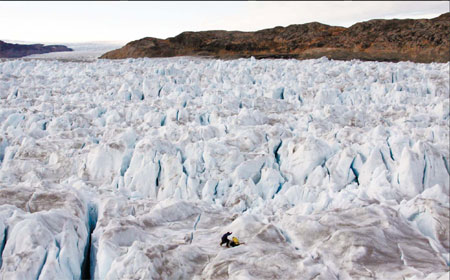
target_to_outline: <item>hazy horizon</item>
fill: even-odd
[[[317,21],[324,24],[348,27],[358,22],[376,19],[433,18],[450,11],[448,1],[429,1],[388,2],[384,1],[358,2],[347,1],[339,2],[260,2],[254,1],[238,2],[94,2],[0,2],[0,25],[9,27],[0,31],[0,39],[9,42],[35,42],[47,44],[64,43],[80,44],[89,42],[122,44],[145,37],[167,38],[175,36],[184,31],[225,30],[253,31],[278,26],[287,26],[291,24],[300,24]]]

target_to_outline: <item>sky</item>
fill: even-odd
[[[49,43],[100,42],[104,41],[124,43],[146,37],[166,38],[175,36],[184,31],[225,30],[255,31],[260,29],[306,23],[315,21],[327,24],[347,27],[357,22],[373,19],[410,18],[432,18],[449,11],[449,1],[310,1],[287,2],[255,1],[232,1],[228,2],[186,1],[137,2],[120,1],[102,2],[92,1],[69,2],[63,1],[33,2],[16,2],[0,1],[0,39],[4,40]]]

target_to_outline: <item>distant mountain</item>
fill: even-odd
[[[38,54],[54,52],[73,51],[72,49],[67,47],[63,45],[48,45],[46,46],[42,44],[15,44],[7,43],[3,41],[0,41],[0,58],[17,58],[26,56],[34,54]]]
[[[431,19],[409,19],[373,20],[357,23],[348,28],[327,25],[316,22],[261,30],[256,32],[220,31],[184,32],[174,37],[162,39],[148,37],[130,42],[123,47],[103,54],[100,58],[113,59],[148,57],[197,56],[208,56],[218,58],[236,58],[253,56],[257,58],[288,58],[307,59],[325,56],[331,59],[346,60],[354,59],[384,61],[441,62],[446,62],[450,60],[450,13],[446,13],[438,17]]]
[[[52,60],[54,59],[64,61],[95,61],[100,56],[104,53],[121,47],[124,43],[114,42],[77,42],[73,43],[67,42],[68,43],[61,43],[69,48],[73,49],[73,51],[67,51],[57,52],[38,54],[27,56],[27,58],[34,59],[48,59]]]

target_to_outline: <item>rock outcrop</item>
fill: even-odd
[[[174,37],[162,39],[148,37],[131,42],[119,49],[105,53],[101,58],[114,59],[148,57],[201,56],[220,58],[236,58],[253,56],[257,58],[288,58],[307,59],[325,56],[331,59],[346,60],[354,59],[384,61],[441,62],[450,61],[450,13],[446,13],[432,19],[409,19],[373,20],[357,23],[347,28],[327,25],[316,22],[261,30],[256,32],[220,31],[184,32]]]
[[[68,51],[72,51],[74,50],[63,45],[48,45],[46,46],[42,44],[15,44],[7,43],[3,41],[0,41],[0,58],[18,58],[34,54],[38,54],[54,52]]]

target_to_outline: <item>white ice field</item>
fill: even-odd
[[[311,279],[449,279],[449,222],[449,64],[382,63],[376,62],[318,60],[210,60],[186,58],[99,60],[92,62],[65,62],[53,60],[4,60],[0,67],[0,279]],[[234,248],[219,247],[220,237],[229,230],[245,244]]]

